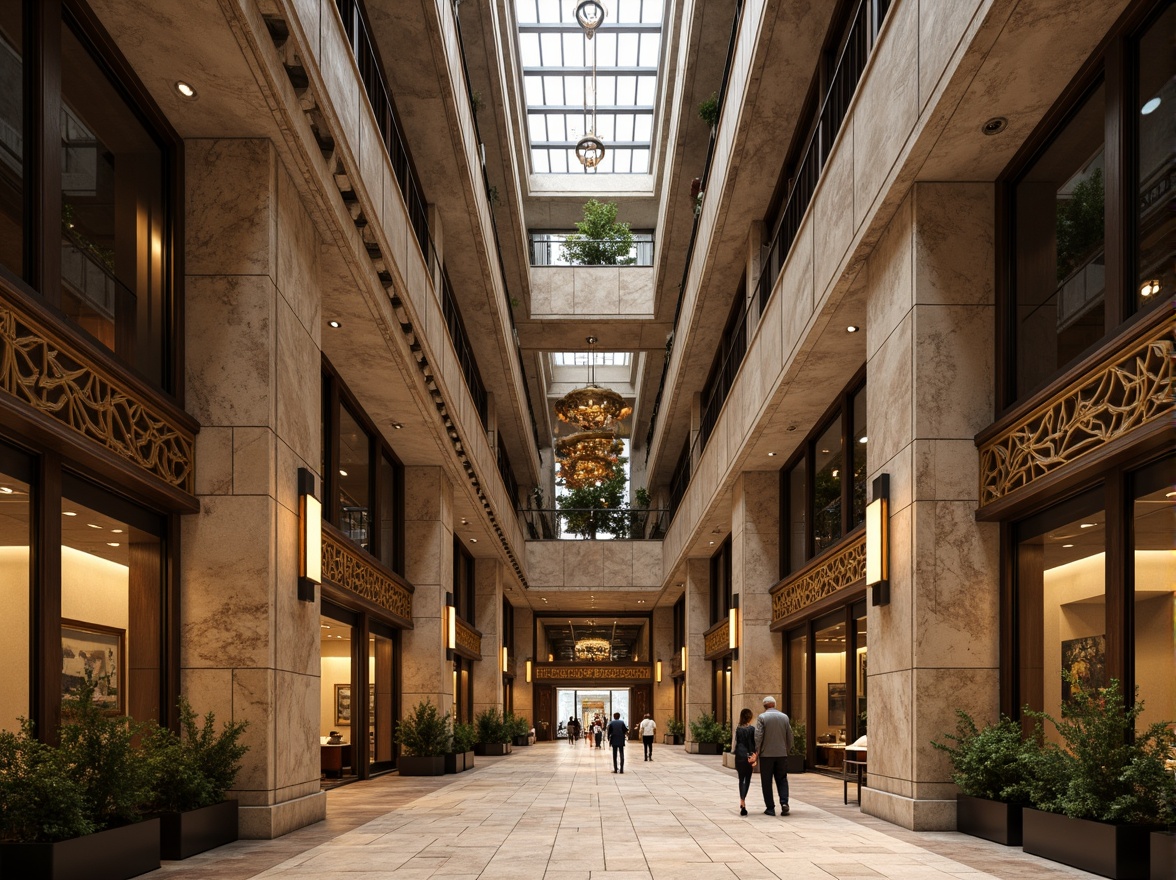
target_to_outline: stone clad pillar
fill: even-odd
[[[658,742],[662,741],[661,736],[668,733],[668,721],[674,717],[674,682],[672,677],[674,632],[673,627],[673,607],[668,607],[654,608],[652,620],[653,656],[655,663],[660,659],[662,666],[662,680],[660,684],[656,682],[656,666],[653,688],[653,717],[657,724]]]
[[[488,557],[475,559],[476,620],[475,626],[482,634],[482,660],[474,664],[473,674],[474,680],[473,715],[490,708],[503,709],[502,663],[501,652],[503,639],[502,634],[503,566],[497,558]]]
[[[704,635],[709,626],[710,566],[709,558],[689,558],[686,563],[686,648],[687,652],[685,709],[686,741],[693,741],[688,723],[697,719],[700,714],[712,712],[712,686],[710,674],[711,664],[705,660]]]
[[[972,438],[993,419],[994,246],[992,185],[983,183],[918,183],[906,199],[868,261],[867,364],[870,480],[880,473],[890,474],[890,605],[868,608],[869,694],[869,788],[862,791],[862,810],[917,831],[955,829],[955,793],[946,759],[930,745],[932,739],[954,730],[957,707],[982,720],[995,719],[998,709],[999,587],[997,525],[974,521],[978,500],[978,455]]]
[[[444,621],[445,594],[453,590],[453,531],[452,526],[453,484],[441,467],[406,467],[404,471],[405,487],[405,549],[406,577],[414,586],[413,605],[414,629],[403,632],[401,672],[402,688],[401,711],[406,712],[422,700],[427,700],[438,706],[440,713],[453,712],[452,663],[446,660]]]
[[[737,726],[739,710],[749,707],[757,716],[762,709],[762,697],[771,694],[783,705],[781,674],[782,668],[782,639],[770,631],[772,599],[768,591],[779,581],[779,552],[780,480],[779,471],[740,473],[733,490],[732,531],[732,577],[734,594],[739,596],[738,627],[739,652],[732,669],[732,727]]]
[[[249,722],[243,740],[249,747],[232,795],[241,803],[240,832],[247,838],[273,838],[325,817],[326,799],[320,790],[318,742],[320,654],[318,605],[297,599],[298,556],[297,469],[304,466],[317,473],[321,460],[319,399],[320,371],[321,294],[317,282],[319,239],[296,189],[266,139],[187,140],[186,145],[186,381],[188,409],[202,424],[196,443],[196,492],[202,504],[199,514],[182,518],[180,593],[182,689],[197,712],[214,711],[219,719]]]

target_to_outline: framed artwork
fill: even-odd
[[[1105,635],[1099,635],[1061,641],[1061,664],[1062,676],[1061,689],[1062,714],[1065,715],[1067,707],[1071,704],[1073,694],[1080,691],[1088,691],[1104,687],[1106,683]]]
[[[73,696],[88,678],[96,683],[92,701],[103,710],[111,714],[125,714],[125,679],[124,666],[125,630],[76,620],[61,619],[61,697]]]
[[[351,684],[335,684],[335,726],[350,726],[352,721]],[[375,684],[369,684],[369,719],[375,718]]]
[[[859,666],[857,682],[857,692],[860,697],[867,695],[867,684],[868,680],[867,673],[868,669],[867,664],[867,653],[863,650],[859,655]]]
[[[846,688],[845,683],[828,683],[828,726],[840,727],[845,725],[846,695]]]

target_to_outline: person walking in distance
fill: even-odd
[[[624,773],[625,747],[628,731],[627,725],[621,720],[619,712],[614,712],[613,719],[608,725],[607,732],[610,745],[612,749],[612,756],[614,768],[613,773]],[[618,757],[619,759],[619,771],[618,768]]]
[[[639,725],[639,728],[642,739],[644,750],[644,761],[652,761],[652,749],[656,728],[656,724],[647,712]]]
[[[772,787],[774,778],[781,803],[781,816],[789,813],[789,799],[787,773],[787,757],[793,745],[793,733],[788,716],[776,709],[776,699],[772,696],[766,696],[763,700],[764,711],[757,717],[754,736],[755,751],[760,772],[762,789],[766,808],[765,815],[776,815]]]
[[[740,816],[747,816],[746,797],[750,787],[755,763],[757,762],[755,738],[755,729],[752,725],[753,715],[751,709],[745,708],[740,713],[739,723],[735,733],[735,761],[738,778],[738,783],[740,802]]]
[[[567,732],[569,745],[574,747],[578,734],[578,728],[579,724],[575,717],[571,716],[567,724]]]

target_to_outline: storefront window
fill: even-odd
[[[868,685],[867,638],[867,619],[864,606],[855,613],[854,627],[856,639],[854,672],[855,672],[856,695],[855,738],[867,734],[868,722],[867,701]]]
[[[106,709],[142,720],[160,720],[163,682],[161,655],[163,636],[162,596],[163,588],[163,520],[67,475],[63,480],[61,566],[61,614],[62,694],[74,693],[88,677],[97,683],[94,698]]]
[[[370,550],[370,506],[369,502],[371,439],[360,425],[358,420],[345,406],[340,409],[339,436],[338,484],[340,512],[340,529],[353,541],[366,550]]]
[[[24,160],[23,41],[22,3],[5,3],[0,5],[0,265],[20,278],[24,270],[24,205],[25,175]]]
[[[320,740],[322,780],[326,783],[355,776],[357,772],[356,747],[353,731],[358,712],[355,690],[356,678],[353,674],[353,658],[354,614],[324,604],[324,613],[320,619]]]
[[[814,461],[813,513],[813,554],[819,555],[839,540],[842,534],[842,501],[841,478],[843,466],[842,431],[841,419],[835,419],[815,442],[813,451]]]
[[[816,763],[819,767],[838,768],[842,766],[847,725],[846,656],[846,629],[844,610],[830,618],[819,621],[815,630],[815,713],[813,718],[817,747]]]
[[[1176,140],[1176,57],[1172,50],[1172,36],[1176,29],[1176,7],[1169,6],[1139,39],[1135,60],[1138,106],[1133,114],[1137,125],[1136,181],[1135,186],[1137,211],[1136,280],[1134,295],[1136,311],[1148,309],[1170,298],[1176,287],[1174,248],[1176,244],[1176,217],[1172,213],[1170,185],[1176,153],[1171,146]]]
[[[1017,525],[1017,553],[1020,704],[1061,717],[1074,690],[1104,687],[1107,683],[1106,624],[1106,523],[1102,489],[1096,489]],[[1052,726],[1047,725],[1047,736],[1054,736]]]
[[[864,522],[867,491],[867,430],[866,391],[863,387],[854,396],[852,402],[852,447],[850,451],[853,469],[851,527]]]
[[[372,693],[372,705],[368,720],[369,732],[369,763],[373,770],[390,768],[394,759],[393,726],[395,719],[394,705],[395,697],[394,666],[394,644],[392,631],[373,625],[373,631],[369,637],[368,652],[368,679]]]
[[[162,382],[166,276],[164,261],[165,219],[164,192],[164,155],[160,146],[71,27],[63,27],[61,51],[61,308],[66,315],[120,358],[156,384]]]
[[[1144,711],[1137,722],[1141,730],[1152,723],[1176,717],[1176,553],[1173,549],[1173,539],[1176,534],[1176,458],[1169,457],[1137,473],[1134,478],[1134,489],[1132,533],[1134,537],[1134,618],[1135,622],[1134,675],[1139,697],[1144,703]]]
[[[791,634],[787,640],[789,678],[788,683],[789,692],[788,703],[791,719],[794,723],[804,723],[807,717],[808,645],[806,630],[802,629]]]
[[[30,531],[32,500],[30,492],[31,469],[26,458],[0,445],[0,602],[4,608],[5,638],[0,644],[0,730],[15,730],[19,728],[19,718],[31,716],[30,697]]]

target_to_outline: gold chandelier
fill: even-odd
[[[589,346],[588,357],[589,376],[587,386],[573,390],[558,400],[555,405],[555,412],[561,421],[578,426],[585,431],[600,432],[613,427],[632,413],[632,408],[625,405],[623,398],[617,392],[596,385],[594,379],[594,346],[598,339],[590,335],[586,340]]]
[[[607,661],[611,659],[611,643],[607,640],[595,637],[588,637],[577,640],[575,644],[575,655],[577,660],[593,662]]]
[[[557,476],[566,488],[574,490],[598,485],[614,476],[617,459],[613,457],[598,458],[594,457],[588,457],[565,460],[559,463],[559,472]]]
[[[556,453],[562,459],[572,459],[588,457],[605,458],[611,456],[620,456],[623,451],[623,445],[611,431],[582,431],[559,440],[556,444]]]

